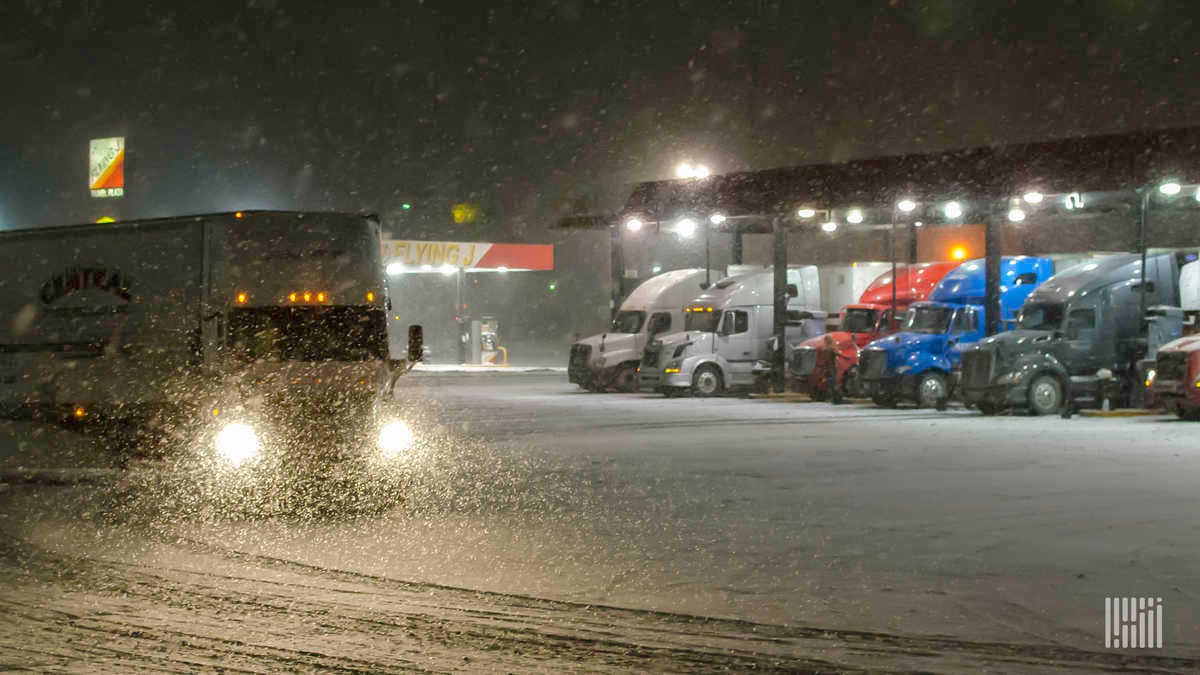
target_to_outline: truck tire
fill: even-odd
[[[723,378],[719,368],[712,365],[705,365],[698,368],[693,376],[692,387],[693,395],[699,397],[710,397],[720,395],[724,389]]]
[[[611,389],[618,392],[627,393],[636,392],[638,389],[638,376],[636,366],[631,364],[623,364],[617,371],[611,383]]]
[[[1029,386],[1027,397],[1030,412],[1035,415],[1045,415],[1058,413],[1063,404],[1063,392],[1062,385],[1057,377],[1047,374],[1035,376]]]
[[[949,396],[949,389],[944,375],[935,371],[930,371],[923,374],[917,385],[916,394],[917,402],[919,407],[925,407],[943,409]]]

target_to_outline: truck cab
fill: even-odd
[[[684,320],[683,305],[704,290],[705,278],[720,279],[724,274],[713,270],[695,269],[682,269],[671,271],[652,277],[637,287],[621,305],[607,332],[582,339],[572,344],[568,365],[568,381],[590,391],[616,390],[633,392],[637,387],[637,369],[646,344],[657,335],[681,330]]]
[[[1147,375],[1145,383],[1151,390],[1154,397],[1182,419],[1191,420],[1200,420],[1200,328],[1197,324],[1200,319],[1200,261],[1193,261],[1184,265],[1180,274],[1181,309],[1190,318],[1185,328],[1188,334],[1164,345],[1158,349],[1153,368]]]
[[[672,395],[689,391],[698,396],[714,396],[731,389],[743,389],[755,386],[762,361],[770,358],[774,329],[774,273],[768,270],[724,278],[684,307],[684,330],[657,338],[647,345],[639,372],[640,389]],[[788,269],[789,288],[794,292],[788,303],[787,337],[792,342],[824,333],[825,314],[815,307],[819,297],[819,280],[815,266]]]
[[[930,291],[947,273],[958,267],[959,263],[923,263],[912,265],[902,265],[897,268],[894,281],[891,270],[879,275],[863,292],[857,303],[847,305],[842,308],[838,330],[828,333],[835,341],[842,358],[837,358],[837,381],[845,396],[858,397],[867,395],[859,376],[859,355],[862,348],[877,339],[895,332],[899,326],[899,318],[913,302],[926,299]],[[830,357],[822,348],[825,342],[824,335],[804,341],[792,349],[788,362],[788,390],[807,393],[818,400],[828,395],[827,363]],[[892,315],[894,292],[896,316]]]
[[[1145,352],[1143,307],[1178,303],[1176,254],[1159,254],[1147,258],[1145,299],[1142,303],[1141,262],[1138,254],[1116,254],[1071,267],[1048,281],[1028,296],[1021,310],[1016,330],[987,338],[964,356],[962,371],[963,398],[986,414],[1008,407],[1025,407],[1035,414],[1049,414],[1061,410],[1068,402],[1068,396],[1076,401],[1111,397],[1109,391],[1120,400],[1129,401],[1135,386],[1143,386],[1135,365]]]
[[[948,399],[953,387],[953,375],[960,362],[964,350],[985,336],[985,260],[977,259],[962,264],[945,276],[930,293],[928,301],[914,303],[910,308],[900,333],[874,341],[862,351],[860,367],[861,378],[875,403],[889,408],[901,400],[911,400],[922,406],[942,407]],[[1001,262],[1001,319],[1010,320],[1021,303],[1036,287],[1051,276],[1054,264],[1049,258],[1020,257],[1004,258]]]

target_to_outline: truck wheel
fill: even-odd
[[[931,371],[922,375],[917,387],[917,402],[920,407],[943,408],[948,397],[948,387],[945,377],[940,373]]]
[[[1027,397],[1030,410],[1034,415],[1046,415],[1058,413],[1063,403],[1062,385],[1058,379],[1051,375],[1041,375],[1034,378],[1029,386]]]
[[[847,370],[843,378],[842,384],[843,396],[846,398],[861,398],[865,396],[857,365]]]
[[[716,366],[709,365],[699,367],[693,376],[692,391],[695,396],[702,397],[712,397],[720,394],[724,388],[722,375],[720,371]]]
[[[638,387],[638,377],[636,367],[630,364],[624,364],[618,370],[613,379],[611,387],[619,392],[628,393],[637,391]]]

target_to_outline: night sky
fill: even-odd
[[[632,182],[668,177],[679,160],[701,161],[717,172],[1096,133],[1200,124],[1199,3],[1191,1],[1084,0],[1075,2],[968,0],[659,2],[566,0],[512,3],[392,2],[303,3],[278,1],[157,3],[12,1],[0,4],[3,103],[0,107],[0,227],[89,221],[103,215],[131,218],[247,208],[366,210],[381,213],[392,231],[420,237],[535,240],[564,212],[609,210],[621,204]],[[127,198],[107,201],[90,198],[86,183],[88,138],[128,136]],[[454,225],[449,212],[456,201],[479,204],[483,216],[471,225]]]

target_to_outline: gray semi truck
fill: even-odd
[[[1120,404],[1129,404],[1140,392],[1143,385],[1137,364],[1150,352],[1144,323],[1148,307],[1179,304],[1180,256],[1171,252],[1148,256],[1144,278],[1139,254],[1115,254],[1077,265],[1053,276],[1029,295],[1021,309],[1016,330],[986,338],[962,355],[961,382],[963,399],[988,415],[1007,408],[1026,408],[1034,414],[1051,414],[1082,403],[1111,399]]]

